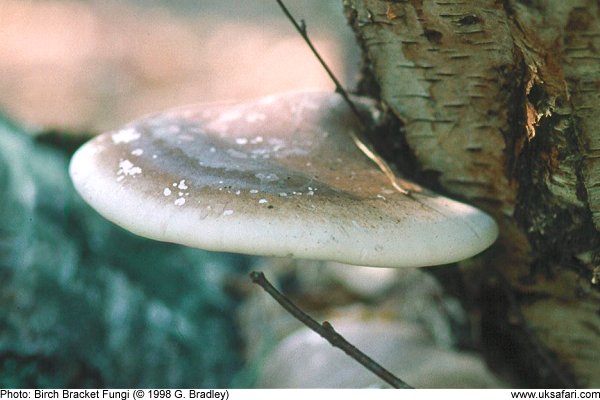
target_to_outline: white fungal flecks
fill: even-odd
[[[134,141],[140,138],[142,135],[133,128],[128,128],[120,130],[116,133],[112,134],[112,139],[114,144],[127,143]]]
[[[180,206],[184,204],[185,204],[185,200],[184,195],[185,197],[189,196],[189,192],[184,192],[183,190],[187,189],[188,187],[185,183],[185,179],[179,181],[179,183],[177,182],[172,183],[172,187],[180,189],[177,193],[178,197],[174,202],[175,205]],[[169,188],[165,188],[163,192],[165,196],[172,194],[172,190]]]
[[[251,194],[255,194],[259,192],[257,191],[259,190],[253,189],[249,191]]]
[[[257,202],[260,204],[264,204],[268,203],[268,200],[263,198],[264,199],[261,199]]]
[[[246,138],[236,138],[235,141],[238,145],[244,145],[248,143],[248,139]]]
[[[131,152],[132,155],[137,156],[141,156],[143,153],[144,152],[143,149],[139,148],[135,149]]]
[[[283,192],[282,192],[278,194],[280,195],[278,196],[283,197],[287,197],[287,193]]]
[[[253,144],[258,144],[263,142],[263,137],[261,136],[257,136],[251,140],[250,143]]]
[[[224,216],[228,216],[233,214],[234,212],[234,211],[230,209],[227,209],[223,211],[222,215]]]
[[[141,168],[136,166],[128,160],[126,159],[124,160],[120,160],[119,164],[119,168],[117,172],[118,177],[119,176],[134,176],[142,173],[142,169]]]
[[[152,157],[152,159],[156,159],[158,156],[155,154],[153,154]]]

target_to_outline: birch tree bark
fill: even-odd
[[[373,139],[383,145],[383,155],[399,165],[411,164],[411,171],[403,171],[420,182],[483,208],[494,215],[501,228],[501,237],[494,247],[480,257],[460,264],[452,279],[472,318],[485,353],[494,367],[511,374],[516,384],[531,386],[559,386],[600,387],[600,234],[600,2],[593,0],[343,0],[347,16],[363,49],[366,65],[363,89],[377,95],[399,122],[392,132]]]

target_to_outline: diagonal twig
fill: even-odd
[[[307,33],[306,25],[303,19],[299,24],[281,0],[276,0],[283,12],[293,25],[309,47],[312,52],[333,82],[336,88],[335,91],[340,94],[358,120],[361,126],[365,131],[370,129],[363,116],[356,107],[346,91],[314,46]],[[367,142],[354,131],[349,132],[356,146],[370,159],[377,165],[390,181],[393,187],[399,192],[405,195],[410,195],[411,192],[402,186],[397,177],[387,162],[380,156],[375,151]]]
[[[282,0],[276,0],[283,12],[293,25],[309,47],[312,52],[333,82],[336,88],[335,91],[342,96],[344,100],[348,105],[357,118],[363,129],[368,129],[368,125],[365,121],[346,91],[314,46],[312,42],[308,36],[305,22],[302,19],[299,24],[284,4]]]
[[[290,300],[276,289],[266,278],[263,272],[251,272],[250,275],[252,282],[260,286],[284,308],[293,316],[329,342],[333,346],[342,350],[351,357],[390,385],[395,388],[411,389],[412,387],[394,375],[375,361],[346,340],[345,338],[335,331],[332,325],[326,321],[321,324],[300,309]]]

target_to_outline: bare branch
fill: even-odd
[[[287,311],[293,316],[329,342],[333,346],[342,350],[359,363],[389,384],[394,388],[411,389],[412,387],[394,375],[350,343],[342,336],[336,332],[332,325],[326,321],[320,324],[315,320],[299,308],[288,298],[277,290],[266,278],[263,272],[251,272],[250,275],[252,282],[260,286],[272,297]]]
[[[358,120],[362,128],[366,131],[370,129],[370,125],[365,122],[364,118],[350,98],[348,94],[327,64],[316,49],[308,36],[305,22],[303,19],[299,24],[284,4],[282,0],[276,0],[283,12],[293,25],[309,47],[312,52],[335,85],[335,91],[340,94]],[[365,140],[356,133],[352,131],[350,133],[356,145],[367,157],[373,161],[388,178],[395,189],[405,195],[409,195],[410,191],[403,187],[399,180],[396,176],[387,162],[380,156],[374,150]]]

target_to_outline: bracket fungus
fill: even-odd
[[[339,94],[318,92],[293,92],[245,102],[190,106],[144,117],[120,129],[96,137],[79,149],[71,160],[70,173],[76,188],[83,198],[106,218],[139,235],[208,250],[338,261],[351,264],[386,267],[413,267],[451,263],[477,254],[493,243],[499,231],[493,219],[478,209],[419,188],[408,196],[394,189],[388,177],[355,144],[350,134],[359,134],[359,124]],[[367,100],[356,99],[361,111],[375,113],[375,107]]]

